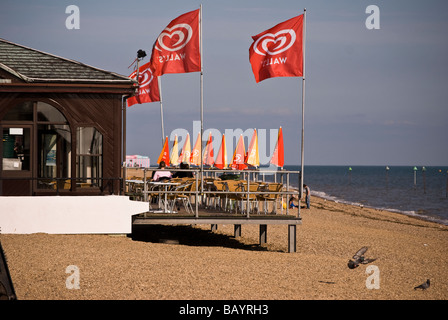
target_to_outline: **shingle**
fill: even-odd
[[[102,83],[107,82],[124,82],[131,83],[132,81],[128,77],[89,66],[76,61],[67,59],[54,55],[16,44],[0,38],[0,69],[4,66],[11,69],[19,75],[24,80],[30,82],[75,82],[98,82]]]

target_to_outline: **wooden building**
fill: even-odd
[[[0,196],[61,195],[82,195],[119,194],[121,189],[121,166],[124,160],[123,151],[123,120],[125,101],[123,97],[134,94],[136,83],[128,77],[89,66],[76,61],[63,58],[0,39],[0,131],[2,135],[0,146]]]

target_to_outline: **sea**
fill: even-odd
[[[385,210],[422,218],[422,219],[448,225],[448,166],[415,167],[411,166],[310,166],[304,166],[304,183],[310,187],[311,194],[332,201],[353,205]],[[285,170],[299,171],[301,166],[285,166]],[[291,185],[298,187],[298,178],[290,177]]]

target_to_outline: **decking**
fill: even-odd
[[[290,175],[299,173],[291,171],[274,171],[267,182],[265,177],[260,178],[260,171],[231,172],[234,176],[236,173],[239,177],[231,180],[223,180],[218,176],[223,171],[207,170],[203,177],[198,170],[169,170],[173,171],[195,171],[195,178],[181,178],[163,182],[153,182],[149,179],[151,171],[144,169],[143,178],[131,177],[127,181],[126,193],[135,200],[148,202],[148,212],[134,216],[132,225],[181,225],[210,224],[212,232],[220,225],[234,225],[234,234],[236,238],[241,236],[242,225],[249,224],[259,225],[260,234],[259,239],[260,245],[267,244],[267,225],[287,225],[287,232],[288,252],[296,252],[296,226],[301,225],[300,210],[290,209],[283,204],[288,202],[289,197],[294,196],[299,199],[299,192],[289,186]]]

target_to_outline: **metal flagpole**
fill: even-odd
[[[304,120],[305,98],[305,56],[306,34],[306,8],[304,9],[303,26],[303,39],[302,43],[303,57],[303,63],[302,86],[302,115],[301,144],[301,165],[300,184],[299,188],[300,192],[300,197],[301,199],[303,195],[304,173]],[[300,204],[299,206],[299,212],[300,210]]]
[[[126,168],[127,164],[126,163],[126,120],[127,102],[127,98],[129,98],[129,95],[125,100],[125,96],[122,96],[122,163],[123,173],[122,188],[123,194],[124,194],[126,186],[126,173],[127,175]]]
[[[161,76],[158,76],[157,79],[159,88],[160,104],[161,123],[162,141],[162,148],[163,146],[165,137],[164,130],[163,110],[162,98],[161,81]]]
[[[201,197],[203,193],[203,159],[202,148],[203,126],[203,65],[202,44],[202,4],[200,4],[199,28],[199,32],[200,52],[200,70],[201,68],[200,75],[200,109],[201,129],[200,150],[200,160],[201,180]]]

